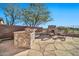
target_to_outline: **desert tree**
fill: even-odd
[[[23,19],[22,19],[27,26],[31,26],[36,27],[42,24],[44,24],[49,21],[53,19],[50,17],[50,14],[48,10],[45,6],[44,4],[36,3],[30,3],[28,7],[24,9],[23,10],[23,17],[24,15]]]
[[[20,9],[19,5],[15,4],[8,4],[3,8],[1,9],[3,10],[5,17],[5,23],[8,25],[15,25],[16,22],[19,18],[20,20],[21,12],[21,7]]]

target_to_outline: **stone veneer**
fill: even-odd
[[[31,40],[33,39],[34,41],[35,37],[35,30],[29,28],[25,28],[25,31],[20,31],[14,32],[14,44],[16,47],[25,48],[32,48],[30,47],[31,45]]]
[[[30,32],[30,37],[31,41],[30,42],[30,47],[35,39],[35,33],[36,29],[25,28],[25,32]]]

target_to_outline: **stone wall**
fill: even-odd
[[[25,28],[25,31],[22,31],[14,32],[14,44],[16,47],[23,48],[32,48],[30,47],[32,42],[35,38],[35,29]]]

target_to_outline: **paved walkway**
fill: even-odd
[[[68,37],[67,36],[66,41],[62,41],[58,40],[57,41],[51,40],[51,39],[46,41],[34,40],[34,41],[31,46],[31,49],[24,51],[15,55],[16,56],[43,56],[41,55],[48,56],[79,56],[79,38],[76,38]]]

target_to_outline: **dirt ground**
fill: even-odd
[[[70,37],[66,37],[66,41],[60,41],[59,39],[55,41],[51,39],[49,40],[43,41],[37,40],[39,39],[32,41],[31,48],[31,49],[24,51],[22,51],[22,52],[15,55],[16,56],[79,56],[79,38],[73,37],[75,38]]]
[[[13,43],[13,40],[6,40],[8,41],[4,41],[0,43],[0,56],[11,56],[16,54],[22,51],[26,50],[27,49],[16,48]]]

